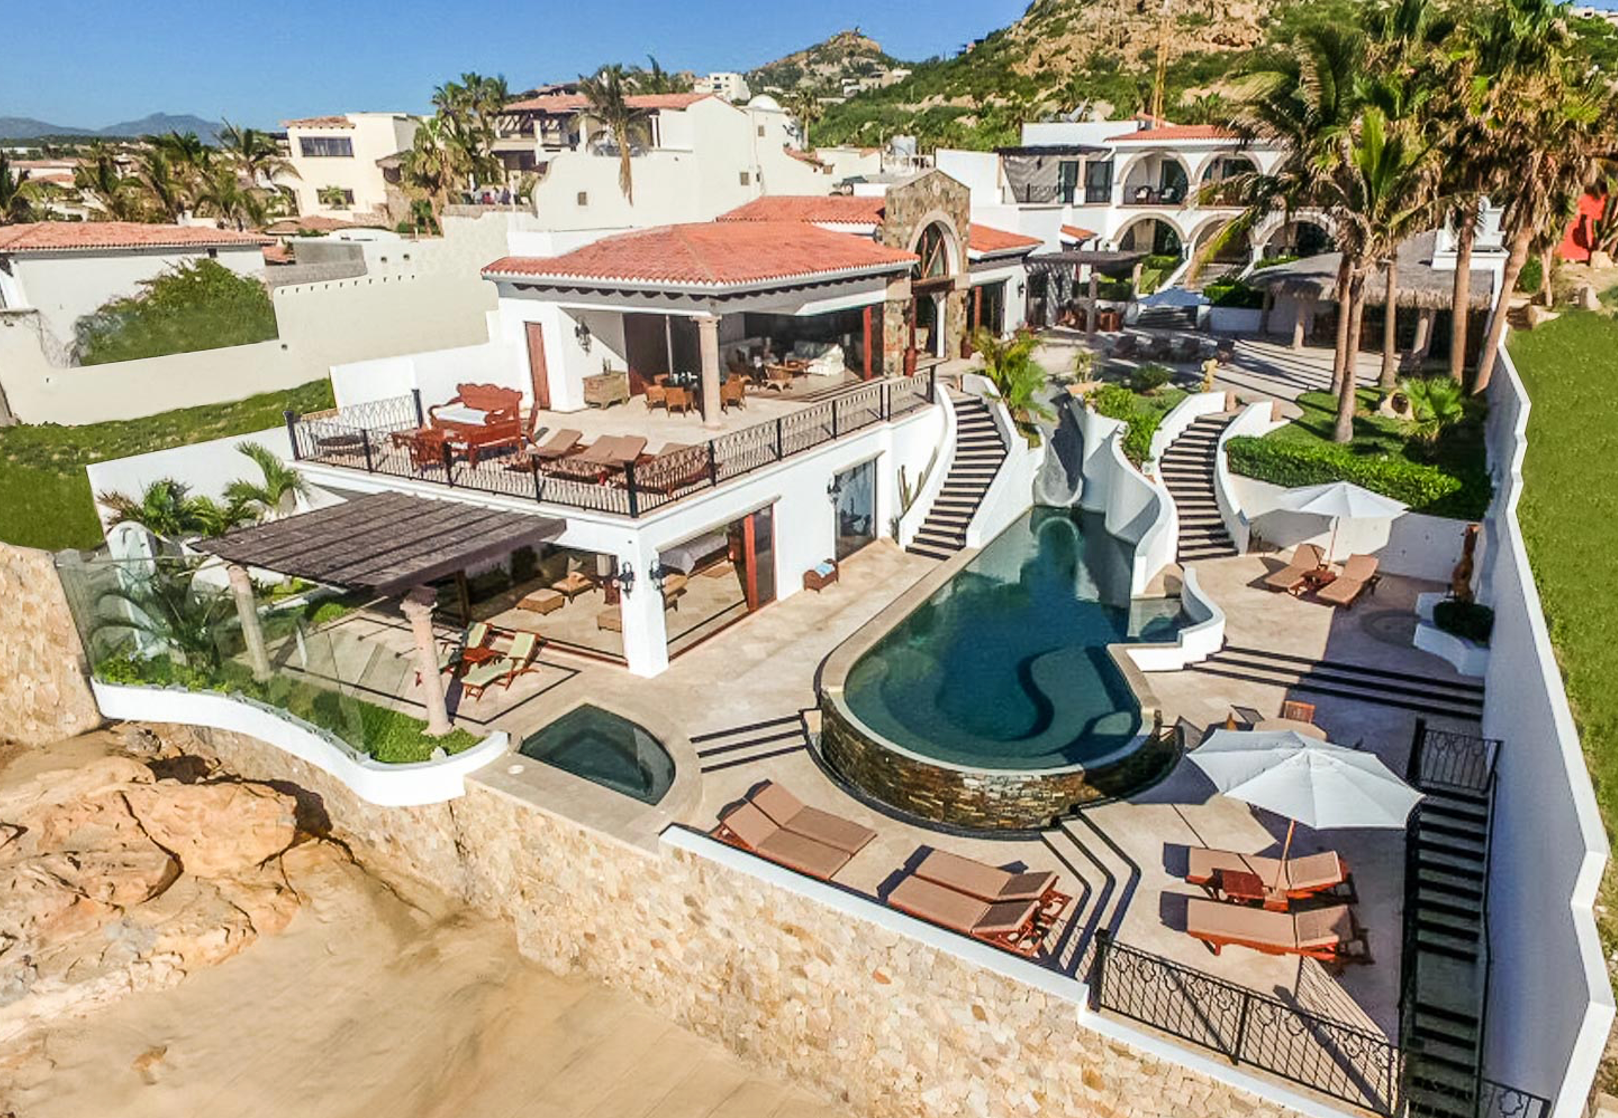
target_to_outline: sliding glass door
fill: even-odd
[[[835,476],[834,488],[836,493],[835,510],[835,557],[839,562],[876,539],[876,460],[872,459]]]

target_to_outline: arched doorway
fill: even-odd
[[[1121,203],[1125,205],[1182,205],[1186,200],[1189,192],[1190,178],[1189,168],[1180,157],[1168,153],[1150,152],[1138,156],[1126,166],[1121,181],[1122,186]]]
[[[1230,227],[1230,218],[1215,218],[1207,221],[1194,231],[1190,239],[1192,256],[1200,255],[1216,241],[1220,241],[1207,259],[1207,264],[1221,266],[1219,270],[1234,266],[1245,265],[1251,257],[1250,232],[1240,231],[1232,235],[1221,237],[1225,230]]]
[[[912,270],[908,350],[912,369],[918,356],[942,358],[947,356],[948,318],[948,297],[955,285],[955,276],[959,255],[954,235],[943,222],[935,221],[924,226],[912,250],[919,258]]]
[[[1118,235],[1117,244],[1120,251],[1131,252],[1143,252],[1155,256],[1182,256],[1183,246],[1180,232],[1171,222],[1155,217],[1142,217],[1128,224]]]
[[[1322,221],[1309,217],[1298,217],[1278,225],[1261,240],[1260,259],[1270,259],[1281,257],[1304,258],[1332,250],[1333,244],[1330,230]]]
[[[1235,206],[1241,204],[1239,180],[1241,176],[1251,174],[1259,170],[1256,164],[1248,155],[1218,155],[1211,158],[1204,169],[1199,186],[1199,203],[1205,205]]]

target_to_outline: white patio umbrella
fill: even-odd
[[[1326,553],[1326,558],[1331,559],[1340,520],[1347,519],[1393,518],[1408,510],[1405,504],[1346,481],[1339,481],[1285,490],[1277,500],[1277,507],[1284,510],[1328,517],[1331,521],[1331,541]]]
[[[1289,817],[1290,822],[1277,879],[1277,887],[1283,874],[1295,827],[1300,822],[1316,830],[1342,827],[1401,828],[1421,796],[1372,754],[1313,739],[1293,731],[1236,731],[1220,729],[1212,733],[1188,756],[1225,796]]]

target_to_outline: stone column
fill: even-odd
[[[719,316],[710,314],[695,315],[699,336],[699,345],[701,364],[701,405],[705,428],[718,429],[721,425],[720,376],[720,359],[718,339]]]
[[[1087,334],[1093,338],[1097,331],[1098,303],[1098,273],[1096,268],[1092,263],[1088,270],[1086,321],[1087,327]]]
[[[231,563],[226,568],[253,675],[256,680],[264,681],[270,678],[271,671],[255,601],[251,580],[246,569],[239,564]]]
[[[1411,352],[1414,360],[1418,362],[1424,360],[1430,350],[1432,335],[1432,328],[1436,312],[1433,308],[1424,307],[1419,310]]]
[[[436,592],[428,586],[417,586],[402,600],[401,609],[410,624],[415,645],[416,665],[421,679],[428,716],[426,734],[436,737],[447,735],[452,729],[445,698],[442,674],[439,668],[432,623]]]
[[[644,553],[633,546],[613,559],[615,569],[626,564],[634,570],[635,576],[630,593],[620,594],[619,607],[624,654],[630,673],[644,677],[656,676],[668,667],[666,614],[662,595],[652,582],[649,574],[658,557],[655,551]]]
[[[1314,297],[1294,297],[1294,317],[1291,348],[1295,350],[1301,350],[1304,344],[1307,321],[1313,309]]]

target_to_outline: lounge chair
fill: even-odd
[[[545,443],[533,447],[530,453],[532,458],[544,461],[550,461],[563,458],[576,452],[582,435],[579,431],[570,429],[561,429],[552,433]]]
[[[1010,901],[990,903],[916,876],[907,876],[888,894],[887,903],[893,908],[934,924],[975,938],[1024,956],[1031,956],[1037,952],[1043,936],[1034,926],[1038,908],[1034,901]]]
[[[777,863],[821,880],[828,880],[853,857],[849,852],[784,829],[752,803],[744,803],[723,816],[714,832],[715,837]]]
[[[1219,877],[1224,874],[1246,873],[1259,877],[1266,893],[1275,892],[1282,899],[1301,899],[1337,891],[1342,900],[1351,901],[1355,898],[1352,877],[1345,862],[1338,854],[1330,851],[1288,859],[1283,873],[1281,861],[1277,858],[1193,846],[1189,851],[1186,883],[1204,887],[1212,893],[1220,886]],[[1281,886],[1275,888],[1279,874]]]
[[[481,648],[489,638],[491,627],[487,622],[477,622],[463,634],[463,639],[446,642],[440,647],[437,660],[440,674],[447,672],[453,674],[462,664],[464,652],[468,649]],[[419,668],[416,672],[416,684],[420,685],[423,680]]]
[[[1350,609],[1363,593],[1372,592],[1380,577],[1378,571],[1379,562],[1377,557],[1357,554],[1350,556],[1344,564],[1342,572],[1332,582],[1318,589],[1316,596],[1320,601]]]
[[[1358,925],[1348,904],[1294,912],[1278,912],[1198,898],[1187,898],[1187,933],[1205,943],[1216,956],[1226,945],[1238,945],[1271,955],[1300,955],[1328,963],[1371,962],[1364,932]]]
[[[846,852],[851,857],[877,836],[874,830],[828,812],[805,805],[782,786],[768,781],[764,786],[750,796],[749,801],[783,829]]]
[[[1053,872],[1010,872],[966,857],[940,850],[932,850],[914,870],[916,876],[990,903],[1014,901],[1036,901],[1043,918],[1054,919],[1065,908],[1071,897],[1056,890],[1057,874]]]
[[[1297,546],[1288,565],[1265,578],[1264,584],[1268,589],[1297,594],[1307,585],[1307,577],[1325,566],[1324,553],[1316,544],[1304,543]]]
[[[464,695],[469,698],[480,698],[492,685],[499,684],[508,691],[513,680],[518,676],[532,670],[533,661],[537,653],[539,638],[533,633],[523,632],[515,635],[507,652],[499,658],[475,666],[463,676],[461,682]]]
[[[709,481],[710,465],[709,454],[706,446],[696,447],[686,444],[670,443],[663,446],[655,457],[637,464],[635,474],[637,488],[643,491],[670,495],[681,488]]]

